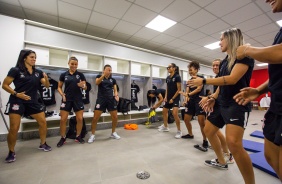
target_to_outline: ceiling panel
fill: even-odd
[[[253,18],[241,23],[236,25],[235,27],[239,28],[243,31],[245,32],[250,30],[255,29],[264,25],[271,23],[273,21],[264,14],[263,14],[258,16],[254,18]]]
[[[58,23],[59,21],[57,16],[55,16],[43,13],[34,11],[33,10],[25,9],[25,13],[27,17],[27,19],[32,20],[39,22],[44,23],[49,25],[58,26]]]
[[[59,1],[58,3],[58,7],[59,15],[63,18],[64,18],[77,21],[77,22],[88,23],[90,15],[91,15],[91,11],[87,9],[72,5],[72,4],[67,3]],[[74,12],[76,13],[73,13]]]
[[[95,0],[85,0],[81,1],[73,0],[58,0],[61,1],[71,4],[84,8],[92,10],[94,6],[95,2]]]
[[[142,28],[141,26],[128,22],[121,20],[120,20],[114,28],[113,30],[119,32],[120,32],[131,35],[135,34],[136,32]]]
[[[169,42],[170,42],[176,38],[173,37],[168,35],[162,34],[157,35],[159,36],[154,37],[151,41],[157,42],[160,43],[165,44]]]
[[[279,29],[278,25],[273,24],[269,24],[264,26],[263,26],[253,30],[247,31],[246,34],[250,36],[255,37],[266,34],[270,32],[278,31]]]
[[[5,3],[0,2],[0,10],[1,14],[8,15],[13,17],[22,18],[22,19],[26,18],[26,15],[25,15],[23,10],[22,7],[17,6]]]
[[[166,44],[166,45],[174,47],[180,47],[186,44],[189,44],[187,42],[179,39],[174,39],[174,40]]]
[[[231,13],[241,7],[242,7],[251,2],[251,0],[217,0],[215,1],[206,7],[204,8],[207,10],[210,12],[211,12],[218,17],[221,17],[230,13]]]
[[[194,43],[199,45],[204,46],[208,44],[210,44],[218,41],[218,39],[216,39],[210,36],[206,36],[208,37],[205,37],[193,42]]]
[[[145,8],[153,11],[158,13],[162,11],[164,9],[175,0],[162,0],[160,4],[160,1],[158,0],[135,0],[135,4],[139,5]]]
[[[190,15],[191,15],[200,9],[200,7],[193,3],[189,1],[177,0],[175,0],[172,4],[163,11],[161,12],[161,16],[162,15],[173,20],[177,22],[181,21],[188,17]]]
[[[189,51],[190,50],[191,51],[195,49],[202,47],[196,44],[190,43],[187,44],[180,47],[180,48],[187,51],[188,50]]]
[[[207,35],[198,31],[195,30],[181,37],[182,39],[188,41],[188,42],[192,42],[202,38],[206,37]]]
[[[185,19],[186,20],[181,21],[182,24],[183,22],[183,24],[195,29],[200,27],[204,25],[217,19],[218,18],[214,16],[210,13],[203,9],[199,11]]]
[[[193,29],[187,26],[183,25],[179,23],[176,24],[170,28],[165,31],[165,35],[166,34],[176,37],[180,37],[192,31]]]
[[[132,5],[123,17],[122,19],[129,22],[139,25],[144,26],[149,23],[152,19],[156,17],[158,14],[154,12],[141,7],[140,6]]]
[[[49,1],[43,0],[35,0],[37,1],[31,0],[19,0],[19,1],[23,7],[24,8],[35,10],[37,10],[39,12],[45,13],[58,16],[58,13],[57,0],[47,0]]]
[[[226,30],[231,27],[230,25],[219,19],[216,20],[205,25],[198,29],[199,30],[204,33],[208,35],[212,34],[216,34],[221,33],[221,32]]]
[[[130,37],[131,36],[126,34],[113,31],[107,36],[107,39],[112,40],[114,41],[123,43],[130,38]]]
[[[134,35],[134,36],[144,39],[150,40],[154,38],[155,37],[160,34],[159,32],[152,30],[148,28],[145,27],[141,29],[135,34]]]
[[[216,0],[192,0],[192,2],[193,2],[200,6],[200,7],[204,7],[210,4]]]
[[[108,29],[103,28],[95,26],[89,25],[89,23],[86,29],[85,33],[91,35],[95,35],[97,37],[104,38],[108,37],[107,36],[110,32],[110,30]]]
[[[250,19],[262,14],[263,13],[260,8],[259,8],[253,3],[251,3],[247,5],[227,15],[221,18],[225,21],[231,24],[231,25],[235,25]]]
[[[89,21],[90,26],[91,25],[94,25],[102,28],[112,30],[117,24],[119,20],[119,19],[102,14],[94,12],[92,12],[91,17]]]
[[[131,5],[132,4],[128,2],[123,0],[96,0],[96,3],[94,9],[97,12],[111,16],[117,18],[122,18],[128,9]]]
[[[0,0],[0,4],[1,2],[5,3],[17,6],[21,6],[18,0]]]
[[[79,32],[84,33],[87,25],[85,23],[77,22],[72,20],[61,18],[59,18],[59,24],[61,28],[62,26],[62,28],[71,30]]]

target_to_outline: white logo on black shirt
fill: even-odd
[[[110,78],[110,82],[113,82],[112,78],[111,80]]]
[[[76,78],[79,79],[81,77],[78,75],[76,75]]]
[[[35,75],[37,77],[39,77],[39,73],[36,72]]]
[[[20,72],[20,78],[25,78],[25,77],[24,73]]]
[[[172,81],[175,82],[175,78],[173,78]]]

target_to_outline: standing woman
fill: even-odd
[[[246,106],[237,104],[233,97],[236,94],[243,88],[249,86],[250,81],[254,64],[254,60],[246,57],[241,60],[236,60],[236,49],[241,45],[243,45],[243,36],[240,30],[241,29],[233,28],[222,33],[220,40],[221,52],[227,52],[226,58],[221,62],[219,74],[217,78],[211,78],[207,79],[199,78],[191,80],[187,83],[191,86],[198,86],[206,84],[216,85],[219,86],[216,93],[220,95],[219,101],[220,107],[220,115],[214,120],[207,121],[205,127],[205,132],[217,156],[218,160],[208,160],[204,163],[212,167],[223,169],[228,167],[224,158],[221,148],[220,143],[216,137],[219,129],[226,125],[226,141],[229,149],[234,157],[234,158],[246,184],[254,184],[255,182],[254,173],[251,160],[248,154],[244,148],[242,142],[244,131],[247,125],[249,113],[251,109],[250,104]],[[218,95],[212,95],[213,98],[217,99]]]
[[[4,79],[2,88],[6,91],[11,94],[6,109],[5,114],[9,114],[10,124],[10,129],[7,138],[9,153],[5,160],[8,163],[16,161],[15,147],[17,138],[17,133],[19,129],[22,115],[29,115],[37,121],[39,125],[39,132],[41,143],[38,149],[41,149],[45,151],[51,151],[51,147],[46,144],[46,138],[47,128],[45,116],[44,111],[44,106],[38,103],[37,95],[37,91],[41,82],[47,89],[50,84],[47,75],[40,70],[36,69],[35,70],[36,54],[33,50],[21,50],[18,59],[16,66],[10,69],[6,78]],[[15,89],[11,89],[10,85],[13,81]]]
[[[76,117],[76,123],[77,121],[76,130],[76,137],[75,142],[77,142],[83,144],[85,141],[81,138],[80,134],[82,129],[84,104],[83,103],[81,89],[85,90],[87,89],[85,75],[77,71],[78,63],[78,61],[76,57],[70,57],[68,62],[69,68],[69,70],[61,74],[59,79],[58,86],[58,91],[62,97],[62,102],[60,108],[60,114],[61,118],[60,123],[60,130],[61,138],[59,142],[57,143],[57,147],[59,147],[63,146],[66,141],[66,125],[68,116],[72,109],[74,110]],[[63,88],[62,90],[63,85],[65,85],[64,91],[63,93]]]
[[[88,143],[93,143],[95,139],[95,134],[97,123],[101,115],[106,109],[110,112],[112,120],[112,132],[110,136],[111,138],[116,139],[120,139],[121,137],[117,134],[115,130],[117,125],[118,118],[117,117],[117,103],[119,100],[119,98],[117,90],[117,85],[116,81],[112,76],[112,69],[110,65],[104,65],[104,70],[102,75],[97,75],[96,78],[96,85],[98,85],[98,93],[93,117],[91,127],[92,135],[88,138]]]
[[[166,79],[167,87],[164,100],[165,104],[163,108],[163,116],[164,126],[161,126],[159,129],[160,132],[167,132],[169,131],[168,124],[168,110],[172,108],[173,108],[173,112],[172,113],[176,123],[177,129],[177,133],[174,137],[178,139],[181,138],[182,134],[180,126],[180,120],[178,114],[179,105],[180,99],[179,91],[181,91],[181,79],[179,75],[179,68],[173,63],[171,63],[167,68],[169,74],[170,74]]]
[[[204,92],[203,85],[201,85],[197,87],[191,87],[187,85],[186,92],[187,93],[181,92],[179,93],[183,94],[186,97],[184,102],[185,106],[185,111],[184,120],[186,127],[189,133],[181,138],[188,139],[193,139],[194,137],[192,131],[192,126],[191,122],[190,122],[193,116],[196,115],[198,119],[198,123],[199,123],[203,139],[203,144],[202,144],[204,148],[208,148],[208,142],[204,132],[205,120],[205,114],[204,110],[200,107],[199,103],[201,100],[200,96],[204,96]],[[200,66],[199,62],[193,61],[188,65],[188,67],[189,73],[191,77],[199,77],[203,78],[204,77],[198,75],[198,72],[200,68]]]

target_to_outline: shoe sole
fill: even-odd
[[[110,136],[110,138],[118,140],[121,138],[115,138],[117,137]]]
[[[177,137],[175,136],[176,139],[181,139],[181,137]]]
[[[162,130],[158,129],[159,132],[169,132],[169,130]]]
[[[210,167],[215,168],[219,170],[228,170],[228,168],[217,167],[217,166],[206,164],[208,163],[204,163],[205,165]]]
[[[58,145],[57,143],[57,147],[61,147],[65,144],[67,143],[65,141],[62,145]]]
[[[48,152],[52,150],[53,149],[47,150],[43,148],[38,148],[39,150],[43,150],[44,152]]]
[[[4,161],[7,163],[11,163],[16,161],[16,157],[14,160],[5,161],[7,160]]]
[[[76,140],[74,141],[81,144],[84,144],[86,142],[80,142]]]

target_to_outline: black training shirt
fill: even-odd
[[[159,100],[159,97],[158,97],[160,93],[164,99],[166,90],[164,89],[158,88],[160,89],[157,89],[154,91],[153,92]]]
[[[225,106],[229,106],[232,104],[236,103],[234,99],[233,100],[233,96],[240,92],[240,89],[247,87],[249,87],[250,80],[252,75],[252,71],[254,66],[254,59],[253,59],[246,57],[241,60],[236,60],[233,65],[231,70],[232,70],[234,66],[238,63],[244,64],[249,66],[248,70],[247,71],[236,84],[232,85],[230,85],[220,86],[220,102],[219,100],[220,105]],[[220,70],[218,76],[220,77],[228,75],[232,72],[228,71],[228,62],[227,57],[221,62],[220,66]],[[245,109],[246,111],[250,111],[250,105],[247,105]]]
[[[46,88],[42,83],[41,86],[39,88],[40,95],[42,98],[43,102],[45,106],[49,106],[55,104],[56,104],[55,95],[55,90],[57,90],[58,86],[58,82],[53,79],[50,78],[49,81],[50,85],[49,88]]]
[[[89,93],[92,88],[90,83],[86,82],[87,89],[85,90],[81,88],[82,98],[84,104],[89,104],[90,102]]]
[[[69,101],[82,101],[82,95],[80,87],[78,85],[79,82],[82,81],[86,81],[84,74],[77,71],[75,71],[72,75],[68,70],[60,75],[59,81],[64,82],[65,87],[64,92],[66,95],[66,100]]]
[[[198,100],[201,98],[198,96],[204,96],[204,86],[203,86],[200,92],[197,93],[193,95],[190,95],[190,100]],[[189,88],[189,93],[197,89],[197,87],[190,87],[187,85]],[[197,75],[197,77],[204,78],[203,76]],[[194,77],[190,78],[193,79],[193,78]]]
[[[116,81],[115,79],[111,77],[107,78],[104,77],[100,84],[98,86],[98,94],[97,98],[107,98],[112,99],[114,95],[114,85],[116,85]],[[101,75],[98,75],[97,74],[96,79],[101,77]]]
[[[167,88],[167,102],[174,96],[178,89],[177,88],[177,83],[181,83],[181,79],[179,75],[175,73],[171,78],[170,75],[166,78]],[[180,97],[178,93],[178,96],[176,98]]]
[[[282,79],[281,75],[282,69],[282,64],[269,64],[268,67],[269,79],[269,83],[268,88],[271,93],[271,98],[270,109],[268,109],[276,114],[282,115]],[[282,43],[282,28],[280,28],[280,30],[276,36],[274,40],[273,45],[280,44]]]
[[[34,69],[31,75],[29,72],[20,70],[18,67],[15,67],[11,68],[7,75],[8,76],[14,78],[13,82],[15,86],[15,87],[14,91],[18,92],[16,93],[25,92],[25,94],[31,97],[31,100],[23,100],[13,95],[10,95],[10,97],[9,101],[16,102],[29,103],[33,103],[38,102],[37,95],[37,91],[41,83],[40,80],[45,77],[43,77],[43,73],[42,71],[38,69]]]

